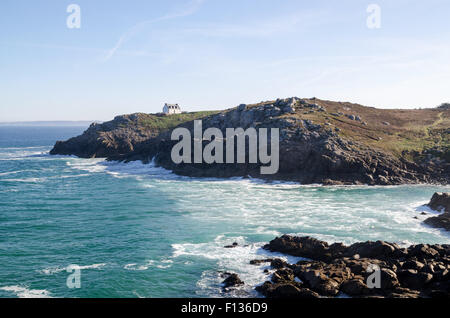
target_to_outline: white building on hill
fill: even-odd
[[[177,104],[168,104],[166,103],[163,108],[163,113],[167,115],[175,114],[179,114],[181,113],[181,109],[179,105]]]

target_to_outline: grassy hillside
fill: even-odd
[[[140,133],[154,137],[165,131],[172,129],[181,124],[194,120],[206,117],[213,114],[217,113],[217,111],[201,111],[199,112],[192,112],[172,115],[168,116],[161,114],[155,114],[137,113],[129,115],[124,115],[116,117],[113,121],[105,123],[107,125],[102,125],[101,130],[108,131],[119,128],[124,129],[132,129]]]
[[[310,120],[317,124],[321,124],[337,130],[340,136],[363,144],[369,147],[390,153],[398,157],[402,155],[414,160],[419,158],[425,150],[450,162],[449,154],[450,144],[450,109],[440,108],[415,110],[385,109],[379,109],[346,102],[337,102],[315,99],[306,99],[307,102],[324,108],[324,111],[313,111],[306,108],[299,108],[295,114],[284,115]],[[273,104],[274,100],[258,104],[250,105],[250,107],[265,104]],[[359,116],[358,120],[354,119]]]
[[[219,112],[215,111],[202,111],[200,112],[192,112],[188,113],[176,114],[168,116],[155,115],[151,114],[146,114],[146,116],[141,116],[138,120],[138,125],[139,125],[147,129],[155,129],[160,131],[164,131],[175,127],[183,123],[205,117]]]

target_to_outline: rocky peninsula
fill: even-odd
[[[199,177],[233,177],[238,176],[293,181],[305,184],[319,183],[327,185],[344,184],[392,185],[420,183],[431,183],[448,184],[450,179],[450,110],[444,107],[419,110],[385,110],[348,103],[320,100],[316,98],[302,99],[295,97],[240,106],[219,112],[206,112],[171,115],[136,114],[119,116],[112,121],[101,124],[94,124],[84,133],[67,141],[58,141],[50,153],[56,155],[74,155],[84,158],[103,157],[112,160],[150,162],[153,158],[155,163],[180,175]],[[192,131],[194,119],[202,119],[204,130],[211,127],[218,128],[225,134],[225,128],[280,128],[280,169],[276,175],[260,175],[259,164],[174,164],[171,159],[171,149],[176,142],[171,140],[171,131],[177,127],[185,127]]]

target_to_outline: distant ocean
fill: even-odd
[[[250,260],[270,255],[260,247],[280,234],[308,235],[330,242],[351,243],[366,240],[385,240],[406,245],[414,243],[450,243],[450,236],[441,230],[431,228],[421,223],[426,217],[421,212],[433,213],[423,206],[436,191],[450,191],[450,186],[326,187],[308,186],[286,183],[265,183],[259,180],[237,179],[227,180],[178,177],[163,169],[137,162],[127,164],[49,155],[49,151],[55,142],[80,134],[86,127],[18,127],[0,126],[0,297],[213,297],[258,296],[251,288],[267,279],[263,266],[249,265]],[[222,292],[220,272],[237,272],[247,285],[230,293]],[[66,267],[75,263],[81,267],[81,289],[68,289]],[[235,242],[240,243],[237,248],[225,250],[224,246]]]

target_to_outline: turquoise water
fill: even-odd
[[[450,191],[450,187],[427,186],[371,187],[326,187],[281,183],[266,184],[258,180],[204,180],[179,177],[152,165],[111,163],[98,159],[89,160],[60,156],[49,156],[48,152],[56,140],[64,139],[81,133],[86,127],[0,127],[0,297],[225,297],[255,295],[251,288],[266,279],[262,266],[248,265],[249,261],[256,258],[264,258],[269,254],[259,248],[266,242],[281,234],[309,235],[331,242],[340,241],[350,243],[362,240],[387,240],[406,245],[414,243],[450,243],[450,236],[442,231],[425,226],[421,222],[425,217],[420,212],[433,213],[423,206],[435,191]],[[247,285],[241,289],[224,295],[220,287],[220,271],[238,272]],[[66,267],[74,263],[81,267],[81,289],[68,289]],[[226,249],[222,246],[236,242],[241,245],[234,249]]]

